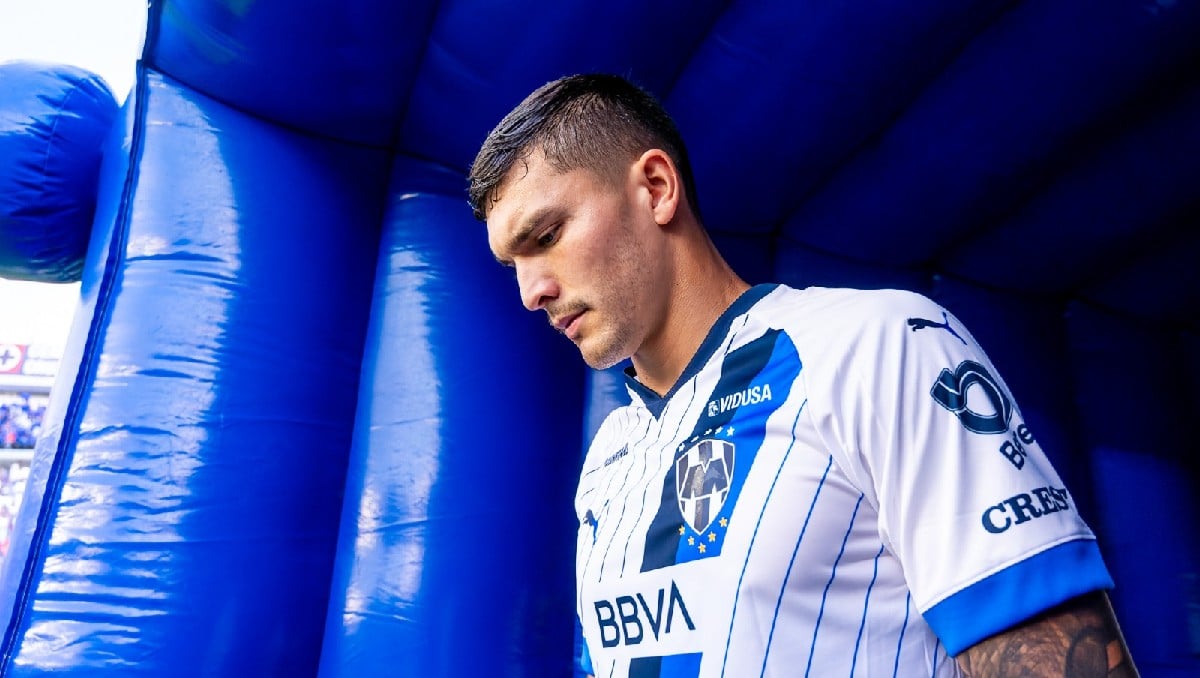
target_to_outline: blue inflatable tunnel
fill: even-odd
[[[759,2],[382,2],[151,0],[135,88],[121,107],[95,75],[55,64],[0,63],[0,276],[51,282],[81,281],[78,306],[0,578],[0,676],[575,676],[574,488],[584,445],[624,394],[615,372],[587,372],[572,346],[520,305],[512,275],[495,263],[465,200],[465,173],[485,133],[534,87],[564,74],[604,71],[624,74],[661,96],[689,142],[705,221],[719,247],[747,281],[918,290],[950,308],[985,346],[1096,533],[1117,585],[1111,596],[1143,676],[1200,675],[1200,504],[1189,423],[1200,414],[1200,79],[1200,7],[1197,3],[1087,0],[833,3]]]

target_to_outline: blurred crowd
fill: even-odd
[[[32,401],[28,393],[0,393],[0,449],[7,450],[34,447],[42,428],[45,406],[44,402]],[[24,489],[29,471],[29,456],[18,453],[5,453],[6,458],[0,464],[0,561],[7,555],[14,521],[24,493]]]
[[[0,560],[7,556],[14,520],[23,496],[25,484],[29,471],[29,466],[16,463],[0,465]]]
[[[20,402],[11,402],[0,406],[0,448],[33,448],[41,430],[44,407],[31,405],[28,398]]]

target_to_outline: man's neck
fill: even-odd
[[[691,273],[678,278],[671,292],[664,320],[658,332],[647,340],[632,358],[638,380],[645,386],[660,395],[665,395],[674,386],[720,316],[750,286],[734,273],[723,260],[716,257],[706,265],[693,267]]]

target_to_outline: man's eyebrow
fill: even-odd
[[[551,206],[546,206],[538,209],[522,220],[521,224],[517,230],[508,238],[502,251],[509,252],[516,252],[521,250],[532,235],[558,208]],[[512,261],[494,255],[498,263],[510,268],[514,265]]]

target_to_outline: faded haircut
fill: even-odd
[[[495,198],[496,189],[514,165],[525,160],[536,150],[542,150],[551,166],[559,173],[584,168],[609,181],[617,181],[631,162],[653,147],[667,152],[681,174],[689,206],[699,219],[699,212],[693,175],[684,143],[674,122],[657,99],[646,90],[619,76],[604,74],[588,74],[564,77],[545,84],[531,93],[489,133],[471,166],[469,174],[469,201],[475,217],[483,222]]]

